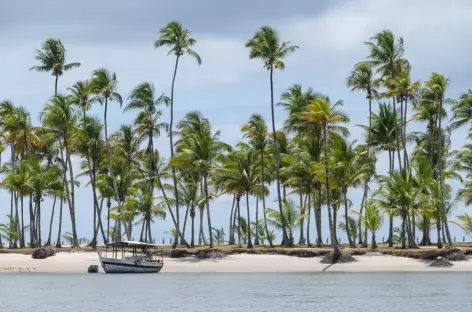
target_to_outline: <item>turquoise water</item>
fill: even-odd
[[[176,273],[163,273],[147,275],[65,274],[0,274],[0,312],[24,312],[28,311],[45,312],[145,311],[169,311],[192,312],[201,311],[216,312],[237,311],[278,312],[306,311],[345,312],[348,307],[350,312],[436,312],[461,312],[472,311],[472,274],[464,273],[374,273],[370,274],[358,273],[276,274],[262,273],[258,274]]]

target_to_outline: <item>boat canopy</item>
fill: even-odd
[[[135,241],[114,241],[116,242],[111,242],[106,245],[108,247],[124,248],[128,247],[128,248],[147,247],[156,248],[160,247],[160,246],[153,244],[146,243]]]

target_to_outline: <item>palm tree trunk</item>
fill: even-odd
[[[308,247],[312,247],[312,245],[310,239],[310,231],[311,213],[311,193],[307,194],[307,207],[308,211],[307,222],[306,239]]]
[[[58,77],[60,77],[56,74],[54,74],[55,78],[55,96],[57,96],[58,81]]]
[[[57,234],[56,248],[61,248],[62,244],[61,243],[61,236],[62,224],[62,220],[63,202],[63,198],[61,195],[60,200],[59,217],[58,236]]]
[[[237,216],[238,226],[238,242],[239,248],[241,245],[241,224],[240,205],[240,197],[241,197],[238,193],[237,204],[237,212],[238,218]]]
[[[372,123],[372,93],[370,87],[367,91],[367,96],[369,104],[369,130],[367,142],[367,153],[370,157],[370,143],[371,139]],[[366,180],[364,186],[364,193],[361,205],[360,211],[360,215],[362,215],[364,206],[365,205],[367,204],[368,188],[368,184],[369,180]],[[360,217],[358,221],[359,237],[359,244],[362,244],[362,247],[367,247],[367,238],[363,244],[362,235],[362,224],[361,219]],[[365,232],[367,233],[367,229]]]
[[[210,242],[210,248],[213,248],[213,238],[212,234],[211,217],[209,201],[208,186],[207,180],[207,176],[206,172],[203,176],[204,180],[204,189],[206,202],[207,214],[207,218],[209,234]]]
[[[345,210],[345,215],[346,231],[349,244],[349,245],[351,248],[355,248],[356,246],[352,238],[351,239],[349,222],[348,213],[348,206],[347,193],[347,189],[346,187],[343,191],[344,202]],[[354,239],[355,241],[355,238]]]
[[[200,213],[200,220],[199,237],[199,245],[201,245],[205,243],[205,239],[204,234],[203,225],[204,209],[202,208],[199,209]]]
[[[110,197],[107,197],[107,242],[110,242],[109,235],[110,237],[110,212],[111,204]],[[103,201],[103,196],[102,198],[102,203]]]
[[[444,229],[446,233],[447,242],[450,247],[453,243],[449,229],[447,218],[446,208],[445,203],[444,197],[443,164],[443,152],[442,131],[441,122],[442,118],[440,115],[438,119],[439,143],[439,161],[438,159],[439,167],[440,190],[441,200],[441,211]],[[440,107],[440,111],[442,111],[443,105],[441,100]]]
[[[64,145],[66,154],[66,158],[68,165],[69,169],[69,173],[71,181],[71,188],[70,192],[71,200],[70,212],[71,220],[72,231],[73,243],[73,247],[78,246],[78,240],[76,227],[75,210],[75,177],[74,177],[69,148],[67,140],[67,135],[65,135],[64,138]]]
[[[191,244],[190,242],[191,247],[193,247],[195,246],[194,241],[194,229],[195,223],[194,224],[195,213],[195,209],[196,208],[192,207],[190,212],[191,222]]]
[[[375,231],[372,231],[372,249],[376,249],[377,247],[376,238]]]
[[[233,231],[234,229],[232,225],[233,225],[233,217],[235,206],[236,197],[237,196],[233,195],[233,199],[232,206],[230,214],[229,229],[229,240],[228,244],[231,245],[235,244],[234,243],[234,238]]]
[[[182,236],[185,237],[186,227],[188,217],[189,213],[189,206],[187,206],[186,209],[186,211],[184,219],[183,227],[182,232]],[[183,246],[184,242],[183,241],[183,244],[181,243]]]
[[[441,238],[441,221],[439,216],[438,216],[436,224],[437,232],[437,246],[440,250],[443,246]]]
[[[251,231],[250,211],[249,206],[249,194],[246,190],[246,194],[247,212],[247,236],[248,240],[247,244],[247,248],[253,248],[252,242]]]
[[[190,248],[190,246],[185,240],[183,237],[181,232],[177,226],[178,226],[176,219],[172,210],[172,208],[170,204],[161,180],[160,176],[158,172],[156,172],[156,175],[157,181],[160,186],[161,191],[163,195],[165,202],[167,206],[173,222],[175,228],[181,239],[182,240],[184,241],[187,248]]]
[[[232,226],[231,224],[232,230],[232,237],[233,245],[235,242],[235,233],[237,217],[239,207],[238,198],[236,194],[236,200],[235,207],[233,215]]]
[[[331,238],[331,245],[333,249],[333,259],[337,258],[341,255],[341,251],[338,246],[336,237],[334,229],[335,225],[333,223],[333,219],[331,215],[331,199],[329,170],[328,151],[328,142],[327,125],[324,125],[323,133],[324,139],[325,172],[326,193],[327,203],[328,218],[330,230]]]
[[[110,175],[112,182],[115,195],[115,201],[117,202],[118,208],[118,213],[121,214],[122,212],[122,207],[121,202],[119,198],[119,194],[117,186],[116,180],[112,171],[111,151],[110,148],[108,136],[107,123],[107,113],[108,101],[108,97],[105,97],[104,118],[104,124],[105,140],[106,150],[108,162],[108,174]],[[118,221],[118,225],[117,230],[115,234],[115,241],[121,241],[121,221]]]
[[[359,232],[358,239],[360,240],[358,241],[365,249],[367,246],[367,229],[365,229],[365,236],[363,240],[362,236],[363,234],[361,224],[362,226],[362,218],[359,218],[358,226]],[[364,191],[361,203],[360,214],[361,216],[364,208],[367,203],[368,189],[368,182],[366,179],[364,186]]]
[[[259,219],[258,215],[259,213],[259,197],[260,196],[256,195],[256,208],[255,225],[256,223],[255,230],[255,234],[254,245],[260,245],[259,238]]]
[[[316,209],[315,214],[315,218],[317,234],[317,242],[316,246],[318,247],[322,247],[323,245],[322,230],[322,217],[321,213],[322,213],[321,209],[322,205],[322,187],[321,183],[317,183],[317,192],[318,190],[317,198],[318,200]]]
[[[408,101],[406,98],[405,100],[404,114],[403,123],[403,138],[404,156],[404,166],[405,168],[409,168],[409,161],[408,154],[406,146],[406,139],[407,121],[407,113]]]
[[[38,208],[37,213],[38,231],[38,247],[40,247],[42,246],[42,242],[41,223],[41,201],[40,197],[38,197],[37,202],[37,206]]]
[[[55,207],[57,198],[56,194],[54,197],[52,209],[50,221],[49,227],[49,231],[48,238],[46,244],[48,246],[52,245],[51,244],[52,228],[54,217]]]
[[[394,242],[393,241],[393,214],[391,213],[389,213],[389,233],[388,237],[389,247],[393,247]],[[394,167],[394,163],[393,165],[394,159],[394,155],[392,155],[393,152],[389,150],[388,152],[389,156],[389,166],[390,164],[389,172],[392,172]]]
[[[32,193],[30,193],[29,196],[29,205],[30,225],[30,246],[32,247],[36,247],[36,242],[35,235],[36,231],[35,220],[35,216],[33,210],[33,204]]]
[[[271,112],[272,126],[273,142],[275,163],[276,175],[276,181],[277,197],[280,216],[281,220],[285,220],[282,207],[282,200],[280,186],[280,157],[278,149],[278,145],[276,136],[275,121],[274,97],[273,90],[273,65],[271,65],[270,70],[270,80],[271,102]],[[287,234],[286,226],[282,223],[282,229],[283,239],[284,245],[289,246],[290,244]]]
[[[304,231],[304,223],[305,217],[302,217],[300,221],[300,233],[299,240],[298,244],[301,245],[305,244]],[[304,215],[305,213],[305,209],[306,205],[303,205],[303,196],[300,191],[299,197],[300,203],[300,211],[301,215]],[[306,197],[305,198],[306,200]]]
[[[20,248],[24,248],[25,246],[25,234],[24,217],[24,196],[21,196],[21,224],[20,222],[21,229],[20,244]]]
[[[397,98],[393,97],[393,104],[395,119],[396,141],[396,148],[398,159],[399,167],[400,171],[402,170],[402,166],[400,150],[400,138],[398,137],[401,137],[401,128],[399,129],[398,127],[396,105],[396,99]]]
[[[174,70],[172,82],[171,87],[170,110],[169,136],[171,159],[174,155],[173,132],[174,106],[174,92],[175,82],[177,71],[179,59],[180,55],[177,55]],[[175,197],[176,215],[176,222],[175,226],[176,230],[176,234],[174,238],[174,242],[173,247],[174,249],[176,247],[177,239],[177,235],[178,237],[180,231],[179,212],[179,204],[178,189],[177,184],[176,171],[174,166],[172,166],[172,176],[174,188]],[[210,241],[212,246],[211,227],[210,229]]]
[[[265,195],[263,193],[262,195],[262,204],[264,220],[264,225],[267,239],[271,248],[273,248],[273,243],[270,237],[270,235],[268,229],[266,213]],[[265,181],[264,168],[265,170],[264,163],[264,146],[261,146],[260,153],[261,151],[261,184],[263,191],[265,188]]]

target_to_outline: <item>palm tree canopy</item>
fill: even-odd
[[[112,73],[108,70],[104,68],[100,68],[93,71],[91,83],[91,87],[94,93],[96,93],[100,97],[104,99],[117,101],[121,106],[123,102],[121,95],[117,93],[118,83],[116,73]]]
[[[166,26],[161,28],[159,32],[160,36],[155,42],[153,47],[158,48],[164,46],[171,47],[167,55],[174,54],[179,57],[187,54],[194,58],[200,66],[202,63],[201,57],[191,48],[198,42],[193,38],[191,36],[191,31],[188,29],[183,27],[180,22],[176,21],[170,21]]]
[[[265,62],[264,67],[268,69],[275,68],[284,71],[285,65],[282,60],[285,57],[291,54],[297,50],[298,46],[294,45],[290,45],[290,42],[282,42],[277,31],[269,26],[262,26],[246,44],[246,47],[250,49],[249,55],[250,59],[260,58]]]
[[[66,64],[66,50],[62,43],[59,39],[47,39],[42,45],[41,50],[37,50],[36,60],[40,63],[40,65],[31,67],[30,70],[33,70],[43,72],[47,72],[51,71],[52,76],[62,76],[64,71],[67,71],[74,68],[80,67],[81,64],[76,62]]]

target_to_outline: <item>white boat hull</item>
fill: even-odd
[[[163,266],[163,262],[154,262],[148,261],[143,258],[139,259],[135,258],[117,259],[113,258],[108,258],[100,256],[100,260],[103,270],[107,273],[157,273],[161,270]]]

